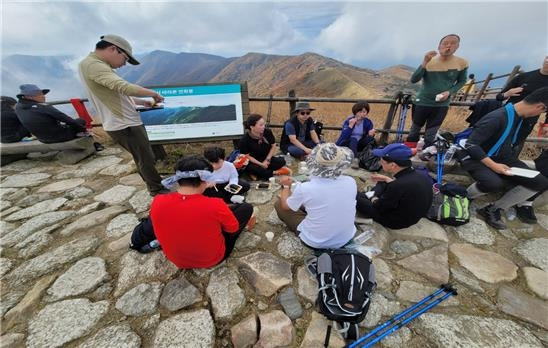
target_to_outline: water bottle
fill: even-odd
[[[289,152],[285,155],[285,158],[286,166],[291,166],[292,164],[292,157]]]
[[[512,221],[516,218],[516,211],[514,207],[511,207],[506,210],[506,216],[507,220]]]
[[[150,242],[149,243],[150,248],[155,249],[159,248],[160,246],[160,245],[157,239],[154,240]]]
[[[372,229],[366,229],[365,231],[354,238],[354,242],[357,244],[362,244],[368,240],[373,236],[374,232]]]
[[[304,174],[308,174],[308,169],[307,165],[305,161],[301,161],[299,165],[299,174],[306,175]]]

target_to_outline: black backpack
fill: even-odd
[[[379,171],[382,167],[380,161],[380,157],[374,156],[373,154],[373,150],[375,146],[374,142],[369,143],[362,151],[357,154],[359,167],[371,172],[375,172]]]
[[[339,331],[345,339],[355,339],[359,336],[358,325],[365,317],[369,308],[371,294],[376,286],[375,277],[375,269],[369,258],[355,250],[349,249],[327,250],[317,258],[318,297],[316,302],[320,312],[329,319],[338,323],[342,327]],[[329,340],[329,328],[326,337],[327,343]]]

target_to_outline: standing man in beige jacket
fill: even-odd
[[[145,182],[149,192],[152,196],[167,192],[161,184],[161,178],[155,167],[155,160],[144,125],[136,108],[136,104],[150,106],[150,102],[135,97],[152,97],[155,103],[161,102],[165,99],[155,91],[128,82],[118,76],[114,70],[123,66],[128,62],[133,65],[140,64],[132,55],[132,48],[128,41],[118,35],[104,35],[96,45],[95,50],[79,63],[79,69],[80,77],[89,95],[90,100],[96,109],[105,131],[125,149],[131,153],[136,164],[140,175]]]

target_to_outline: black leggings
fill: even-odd
[[[266,180],[273,176],[273,171],[277,170],[283,167],[286,163],[284,157],[272,157],[269,165],[267,169],[263,168],[258,165],[251,163],[248,164],[244,171],[248,174],[254,175],[261,179]]]
[[[239,228],[237,232],[231,233],[222,231],[222,234],[225,240],[225,253],[223,259],[219,262],[221,262],[228,258],[234,248],[236,242],[238,238],[242,231],[246,226],[253,213],[253,206],[248,203],[234,204],[230,208],[239,223]]]

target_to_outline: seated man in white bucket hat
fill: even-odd
[[[275,208],[279,217],[290,229],[298,234],[303,243],[310,247],[318,249],[337,248],[344,246],[352,239],[356,231],[354,223],[356,208],[356,196],[357,186],[355,181],[352,177],[340,174],[352,164],[353,154],[349,148],[338,146],[332,143],[324,143],[315,147],[307,158],[306,162],[310,173],[310,181],[295,185],[293,192],[291,187],[292,181],[291,177],[282,177],[280,180],[282,187],[280,198],[275,204]]]

